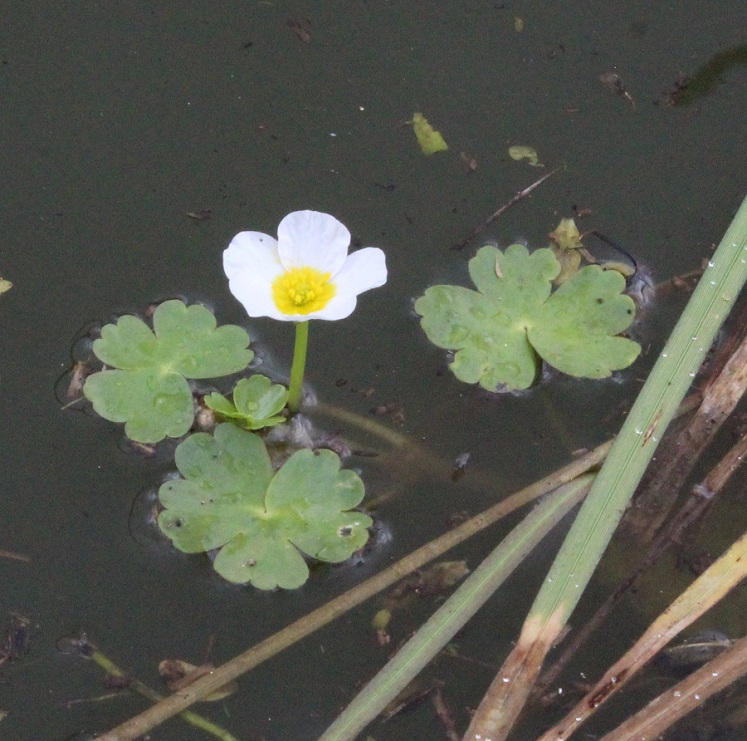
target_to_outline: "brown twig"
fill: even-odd
[[[31,562],[31,558],[29,556],[19,553],[7,550],[0,549],[0,558],[4,558],[21,561],[27,563]]]
[[[669,689],[636,714],[629,718],[615,730],[603,737],[600,741],[624,741],[643,738],[656,739],[675,722],[702,704],[713,695],[734,683],[747,672],[747,638],[742,638],[728,650],[690,675],[683,681]]]
[[[99,737],[97,741],[130,741],[136,739],[201,699],[319,629],[399,580],[511,512],[563,484],[571,481],[602,462],[611,446],[611,442],[606,442],[587,454],[532,485],[509,497],[418,549],[378,574],[284,628],[198,680],[182,691],[163,700],[151,708]]]
[[[666,518],[693,466],[747,390],[747,323],[736,323],[737,331],[713,362],[713,375],[703,391],[703,401],[692,419],[665,449],[669,456],[660,453],[657,466],[646,477],[638,495],[620,527],[620,534],[624,537],[635,538],[637,543],[650,542]]]
[[[455,250],[461,250],[471,241],[485,230],[492,223],[510,208],[534,190],[541,184],[562,168],[558,167],[547,173],[539,179],[523,190],[519,192],[510,200],[489,217],[469,235],[459,243],[452,248]]]
[[[746,443],[744,437],[731,449],[700,486],[696,487],[677,515],[655,537],[652,519],[660,526],[669,510],[660,503],[662,499],[674,502],[697,459],[747,390],[747,340],[743,324],[737,322],[738,331],[727,343],[713,363],[714,375],[703,393],[703,399],[695,416],[679,433],[664,441],[662,448],[666,453],[658,457],[660,463],[644,488],[645,493],[627,514],[620,527],[621,537],[633,537],[639,547],[648,542],[652,542],[647,554],[576,634],[553,664],[546,669],[532,692],[536,696],[544,695],[577,653],[609,616],[619,601],[672,544],[679,541],[683,532],[702,515],[738,465]]]
[[[690,496],[667,526],[657,537],[646,556],[620,584],[595,613],[574,636],[557,659],[542,675],[535,687],[533,694],[537,696],[547,695],[556,697],[547,691],[582,647],[610,615],[620,600],[648,570],[653,565],[658,562],[667,550],[674,544],[681,542],[683,534],[691,525],[699,520],[747,455],[747,435],[743,435],[711,471],[702,483],[694,486]]]
[[[77,655],[90,659],[110,676],[127,680],[126,686],[152,702],[156,703],[163,700],[163,696],[135,678],[128,675],[116,664],[92,644],[83,637],[79,639],[64,639],[63,643],[66,653]],[[225,729],[190,710],[179,713],[182,719],[189,724],[206,732],[223,741],[238,741],[238,739]]]

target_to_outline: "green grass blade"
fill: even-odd
[[[465,739],[491,738],[497,741],[504,738],[524,704],[546,652],[565,624],[587,585],[663,434],[692,381],[724,320],[730,311],[747,278],[747,203],[745,199],[718,247],[628,416],[545,581],[525,622],[521,638],[491,686],[473,719]]]
[[[549,494],[494,550],[379,673],[358,695],[321,737],[319,741],[342,741],[352,739],[394,699],[435,656],[489,598],[514,569],[521,563],[536,545],[583,496],[590,488],[595,475],[587,474]]]
[[[589,580],[656,449],[658,441],[670,422],[747,279],[747,199],[745,199],[707,268],[628,416],[561,550],[535,603],[533,611],[549,614],[560,607],[569,615]]]

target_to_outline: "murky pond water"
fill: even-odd
[[[20,3],[7,12],[0,36],[0,124],[5,137],[1,208],[0,274],[15,284],[0,300],[0,407],[2,411],[0,547],[30,560],[0,559],[0,623],[16,612],[31,619],[29,653],[0,667],[0,737],[21,741],[62,740],[80,733],[101,733],[146,707],[142,699],[125,694],[108,700],[97,667],[56,650],[60,637],[83,633],[118,664],[149,685],[158,686],[157,662],[166,657],[223,662],[444,531],[455,514],[477,512],[568,461],[572,450],[597,444],[616,430],[687,297],[673,293],[658,298],[636,329],[646,350],[634,367],[607,381],[590,382],[555,376],[530,393],[498,397],[459,382],[447,371],[445,354],[428,343],[412,310],[412,300],[437,281],[467,284],[466,264],[481,240],[460,251],[451,248],[511,197],[553,166],[561,170],[487,229],[484,239],[505,246],[519,240],[540,248],[561,217],[591,211],[578,224],[611,236],[662,279],[697,269],[717,243],[744,194],[746,66],[738,61],[719,68],[718,80],[685,105],[668,105],[678,77],[701,71],[716,54],[745,45],[746,7],[730,1],[662,3],[365,2],[119,3]],[[242,228],[272,233],[285,213],[305,207],[333,213],[350,228],[357,243],[384,248],[391,277],[385,287],[362,297],[347,321],[313,323],[307,381],[320,401],[366,416],[387,404],[399,413],[377,419],[426,447],[447,464],[469,451],[469,468],[457,482],[393,456],[385,466],[364,456],[354,460],[372,497],[393,490],[376,512],[386,537],[360,562],[318,569],[297,592],[265,593],[223,582],[203,559],[177,553],[146,524],[147,497],[173,467],[173,444],[147,459],[126,448],[121,429],[76,406],[62,412],[55,393],[75,339],[121,312],[142,311],[153,301],[176,295],[211,306],[221,322],[245,325],[268,368],[287,375],[293,344],[291,325],[248,319],[229,292],[221,267],[221,251]],[[360,687],[438,603],[424,599],[395,619],[390,646],[380,646],[370,625],[376,604],[366,604],[244,677],[239,695],[199,710],[241,739],[314,740]],[[555,533],[458,637],[454,656],[440,659],[428,676],[445,681],[444,694],[462,730],[510,645],[563,533]],[[378,740],[446,737],[429,701],[370,730]],[[450,150],[425,158],[407,123],[420,110],[446,139]],[[514,522],[496,527],[453,552],[474,567]],[[160,741],[206,737],[176,719],[150,734]],[[511,145],[532,145],[546,169],[510,159]],[[319,425],[377,444],[339,420],[314,417]],[[618,92],[599,80],[606,72],[618,75]],[[608,658],[588,656],[591,673]],[[635,614],[625,626],[635,634]]]

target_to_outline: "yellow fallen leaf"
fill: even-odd
[[[4,293],[10,289],[11,288],[13,284],[9,281],[0,277],[0,294]]]
[[[529,146],[523,145],[516,145],[509,148],[508,152],[512,159],[517,160],[525,159],[529,160],[528,164],[535,167],[544,167],[544,164],[539,161],[538,155],[535,149]]]
[[[372,620],[372,627],[378,631],[383,631],[387,629],[392,617],[391,611],[387,609],[380,609],[374,616]]]
[[[580,269],[582,257],[579,251],[582,247],[581,236],[573,218],[562,218],[555,230],[548,234],[551,241],[550,247],[561,266],[561,271],[553,282],[557,286],[561,285]]]
[[[578,249],[581,245],[581,235],[573,218],[562,218],[555,230],[548,235],[551,240],[561,249]]]
[[[419,144],[424,154],[431,155],[436,152],[448,150],[448,146],[439,131],[435,130],[421,113],[415,112],[412,119],[413,128]]]

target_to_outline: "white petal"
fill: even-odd
[[[367,247],[350,254],[341,270],[334,276],[334,281],[338,288],[338,296],[344,292],[356,295],[368,290],[384,285],[387,279],[387,272],[384,252],[380,249],[373,247]]]
[[[321,310],[312,314],[308,318],[335,320],[345,318],[351,314],[356,306],[358,294],[371,289],[385,284],[387,277],[384,252],[377,248],[369,247],[357,251],[349,255],[343,267],[333,279],[337,289],[335,297]]]
[[[278,229],[278,252],[283,266],[287,269],[298,267],[314,267],[324,273],[329,273],[333,276],[341,269],[345,261],[350,241],[350,233],[344,225],[331,215],[314,211],[307,210],[289,213],[280,223]]]
[[[321,310],[305,317],[307,319],[317,319],[333,321],[348,317],[355,309],[357,302],[357,297],[354,295],[347,295],[343,296],[336,296]]]
[[[288,319],[278,309],[272,297],[271,285],[273,281],[283,270],[278,254],[276,239],[263,233],[246,231],[237,234],[223,254],[224,270],[229,280],[229,290],[243,305],[249,316],[254,317],[266,316],[281,320]]]

